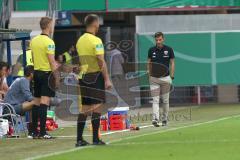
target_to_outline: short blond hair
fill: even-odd
[[[48,17],[42,17],[40,21],[40,28],[43,30],[45,30],[52,21],[52,18]]]

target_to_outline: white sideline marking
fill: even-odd
[[[45,158],[51,156],[58,155],[66,153],[72,152],[83,149],[87,148],[91,148],[95,146],[85,146],[87,147],[83,147],[75,148],[64,151],[57,152],[44,155],[34,157],[25,159],[26,160],[34,160],[42,158]]]
[[[234,118],[240,117],[240,115],[235,115],[237,116],[231,116],[218,119],[209,121],[196,123],[184,126],[174,128],[170,128],[165,130],[156,131],[156,132],[147,133],[139,135],[127,137],[118,139],[119,140],[114,140],[109,143],[109,144],[117,142],[124,140],[135,138],[141,137],[145,136],[150,135],[161,133],[169,132],[170,131],[174,131],[180,129],[188,128],[197,126],[205,124],[210,124],[212,123],[221,121],[229,119]]]
[[[113,140],[113,141],[107,143],[109,144],[117,142],[124,140],[136,138],[146,136],[160,133],[164,133],[166,132],[178,130],[180,129],[193,127],[205,124],[209,124],[225,120],[233,118],[237,118],[240,117],[240,115],[235,115],[237,116],[230,116],[209,121],[205,122],[201,122],[192,124],[185,126],[173,128],[168,129],[154,132],[142,134],[140,135],[132,136],[124,138],[121,138],[117,140]],[[26,160],[34,160],[42,158],[44,158],[52,156],[58,155],[75,151],[87,148],[95,147],[93,146],[87,146],[87,147],[80,148],[82,147],[70,149],[69,150],[61,151],[53,153],[43,155],[25,159]]]
[[[101,136],[110,135],[112,134],[126,132],[131,131],[130,129],[126,129],[124,130],[112,131],[110,132],[102,133]],[[76,135],[70,135],[68,136],[55,136],[53,137],[59,139],[64,138],[76,138]],[[139,128],[141,129],[146,128],[153,127],[153,125],[147,125],[145,126],[140,126]],[[14,139],[12,140],[27,139],[32,139],[30,138],[25,138],[19,137],[21,138],[10,138],[7,140]],[[82,136],[86,137],[92,137],[92,135],[88,134],[86,134]]]
[[[124,130],[112,131],[110,132],[102,133],[101,136],[109,135],[117,133],[127,132],[131,130],[130,129],[126,129]],[[72,136],[55,136],[53,137],[60,138],[76,138],[76,136],[74,135],[70,135]],[[153,125],[147,125],[145,126],[140,126],[139,128],[141,129],[151,127],[153,127]],[[90,137],[93,135],[84,135],[82,136]]]

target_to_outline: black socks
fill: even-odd
[[[101,114],[99,113],[93,112],[91,121],[92,125],[93,133],[93,142],[98,142],[99,140],[99,134],[100,120]],[[77,128],[77,142],[83,140],[83,132],[85,125],[87,117],[87,115],[81,113],[78,115]]]
[[[44,104],[40,104],[40,106],[38,110],[39,111],[40,125],[40,135],[42,136],[46,134],[46,124],[47,114],[47,110],[49,106]]]
[[[38,120],[39,117],[38,114],[39,116],[38,112],[39,106],[35,105],[34,105],[32,109],[32,128],[33,134],[37,135],[35,134],[37,134]]]
[[[86,121],[87,117],[87,115],[81,113],[78,115],[77,128],[77,142],[84,139],[83,138],[83,136],[82,138],[84,128],[85,126]]]
[[[98,142],[99,140],[99,134],[100,120],[101,114],[99,113],[93,112],[91,122],[92,122],[93,134],[93,142]]]

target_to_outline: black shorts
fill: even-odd
[[[94,73],[90,73],[83,75],[83,78],[79,81],[80,85],[82,102],[83,105],[87,105],[100,104],[105,103],[105,84],[103,76],[101,72],[98,72]]]
[[[54,97],[55,95],[54,87],[51,85],[50,85],[52,80],[52,76],[51,74],[52,72],[41,71],[35,70],[34,73],[34,97],[40,98],[41,96]]]

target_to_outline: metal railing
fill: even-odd
[[[46,16],[47,16],[52,18],[53,20],[53,25],[54,23],[53,27],[53,31],[54,31],[55,25],[55,21],[57,17],[57,12],[59,8],[59,0],[49,0],[48,11],[47,9]],[[53,35],[50,36],[53,37]]]
[[[1,8],[0,19],[0,27],[3,28],[8,28],[8,25],[11,14],[11,2],[13,1],[6,0],[2,0]]]
[[[8,28],[9,23],[11,15],[13,1],[11,0],[2,0],[1,8],[0,17],[0,28]],[[2,42],[0,42],[0,60],[2,60],[4,51],[4,46]]]

